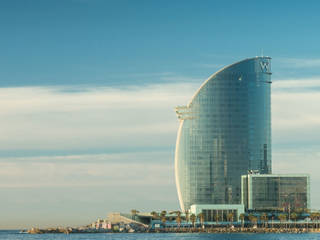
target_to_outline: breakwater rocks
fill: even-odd
[[[180,228],[182,229],[174,228],[165,228],[153,230],[151,229],[146,229],[143,231],[123,231],[123,233],[131,233],[135,232],[146,233],[308,233],[312,232],[316,233],[320,233],[320,228],[253,228],[219,227],[215,227],[213,228]],[[65,234],[78,233],[121,233],[121,231],[117,231],[96,229],[88,229],[66,228],[51,228],[45,229],[33,228],[26,231],[27,233],[32,234],[40,234],[61,233]]]
[[[49,234],[53,233],[54,234],[61,233],[65,234],[76,233],[105,233],[112,232],[109,230],[104,230],[98,229],[100,230],[94,229],[82,229],[67,227],[69,228],[58,227],[60,228],[48,228],[46,229],[32,228],[24,232],[24,233],[33,234]]]
[[[217,228],[195,228],[175,230],[173,229],[162,229],[156,230],[153,232],[166,233],[164,232],[177,233],[305,233],[316,232],[320,233],[320,229],[319,228],[315,229],[297,228],[235,228],[223,227],[219,227]]]

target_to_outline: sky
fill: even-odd
[[[320,30],[319,1],[250,1],[203,1],[104,0],[2,0],[0,4],[0,195],[0,229],[16,229],[32,227],[65,226],[78,226],[85,225],[99,218],[106,218],[108,212],[138,210],[146,212],[179,209],[174,177],[174,155],[176,136],[179,124],[174,111],[174,106],[186,104],[205,79],[222,67],[246,58],[264,55],[272,57],[272,123],[273,173],[311,173],[311,206],[316,209],[320,209],[320,194],[316,188],[320,183],[319,167],[320,99]]]

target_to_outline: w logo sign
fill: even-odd
[[[262,72],[269,72],[269,62],[267,61],[263,62],[262,60],[260,63],[260,64]]]

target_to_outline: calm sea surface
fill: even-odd
[[[48,240],[111,240],[165,240],[207,240],[211,239],[216,240],[307,240],[320,239],[320,234],[316,233],[304,234],[233,234],[208,234],[204,233],[184,234],[170,234],[172,233],[165,234],[161,233],[157,234],[127,234],[123,233],[119,234],[72,234],[68,235],[62,234],[48,234],[38,235],[20,234],[16,231],[0,231],[0,240],[37,240],[41,239]]]

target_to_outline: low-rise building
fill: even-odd
[[[195,204],[190,206],[190,213],[195,215],[197,216],[201,213],[203,214],[204,222],[225,222],[229,221],[234,222],[238,222],[239,220],[239,216],[244,213],[244,205],[240,204]],[[232,219],[229,219],[230,216],[232,216]]]
[[[257,211],[264,210],[273,210],[292,211],[296,209],[310,209],[310,176],[307,174],[250,174],[241,176],[241,193],[242,197],[241,200],[246,210],[253,210]]]

